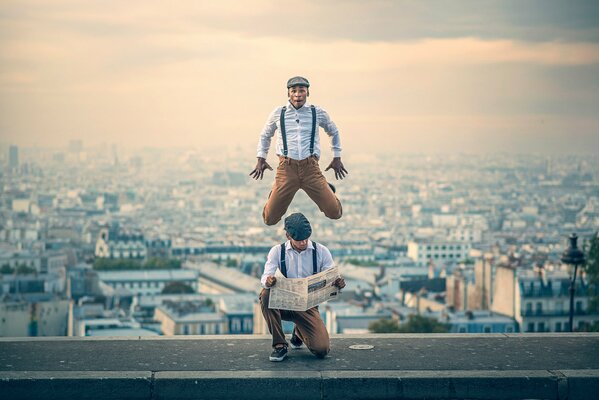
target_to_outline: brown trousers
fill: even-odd
[[[273,338],[272,345],[274,347],[279,344],[287,345],[282,326],[281,320],[291,321],[295,323],[295,333],[304,343],[311,352],[320,358],[324,358],[330,351],[330,345],[329,336],[324,323],[321,318],[317,306],[306,311],[296,311],[272,309],[268,308],[270,290],[266,289],[262,289],[260,296],[260,302],[263,315]]]
[[[277,169],[274,183],[270,194],[263,211],[263,218],[266,225],[274,225],[279,221],[286,212],[297,191],[302,188],[312,200],[317,204],[319,208],[328,218],[335,219],[341,218],[342,214],[342,207],[340,202],[329,186],[319,167],[318,160],[315,156],[311,156],[303,160],[295,160],[279,156],[279,163]]]

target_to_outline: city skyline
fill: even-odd
[[[599,120],[593,108],[599,102],[599,42],[599,5],[586,2],[484,2],[434,3],[400,2],[329,2],[325,5],[307,1],[291,15],[280,14],[280,4],[268,1],[253,2],[251,7],[237,2],[210,4],[183,3],[166,8],[158,4],[59,1],[48,4],[33,1],[4,3],[0,21],[0,129],[0,144],[23,146],[61,147],[78,138],[91,147],[104,142],[124,147],[243,147],[251,164],[258,135],[270,111],[286,99],[284,83],[292,75],[303,74],[312,81],[310,100],[328,110],[340,129],[344,156],[353,153],[467,152],[592,152],[599,144]],[[323,134],[323,148],[329,147]]]

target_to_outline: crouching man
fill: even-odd
[[[260,295],[260,300],[262,312],[272,337],[273,352],[270,356],[270,361],[283,361],[288,353],[288,345],[282,327],[282,320],[294,322],[295,326],[290,341],[291,347],[295,349],[302,348],[304,344],[315,355],[319,358],[324,358],[330,350],[329,336],[317,306],[305,311],[296,311],[273,309],[268,308],[270,288],[276,285],[275,271],[278,267],[286,278],[303,278],[326,270],[334,266],[330,251],[324,246],[308,239],[312,232],[310,224],[306,217],[300,213],[294,213],[285,219],[286,242],[271,249],[268,255],[261,281],[263,288]],[[334,283],[340,290],[346,286],[343,278],[338,278]]]

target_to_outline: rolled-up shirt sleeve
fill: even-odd
[[[275,273],[280,261],[280,246],[274,246],[269,252],[265,265],[263,274],[261,278],[261,284],[263,288],[268,288],[266,285],[266,280],[268,276],[274,276]]]
[[[257,157],[266,158],[269,150],[272,138],[277,128],[277,122],[282,107],[278,107],[270,114],[265,124],[260,136],[257,148]]]
[[[334,157],[341,157],[341,148],[340,137],[338,129],[335,123],[331,119],[328,113],[322,108],[318,107],[317,109],[318,113],[317,119],[318,117],[319,126],[322,127],[327,134],[330,138],[331,145],[331,149]]]

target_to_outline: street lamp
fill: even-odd
[[[570,332],[573,332],[573,323],[574,303],[575,285],[578,266],[584,264],[585,260],[584,254],[577,246],[578,236],[574,232],[569,238],[570,243],[568,248],[563,252],[561,260],[564,264],[568,265],[571,273],[569,293],[570,297],[569,320],[569,328]],[[574,267],[573,272],[572,271],[572,266]]]

